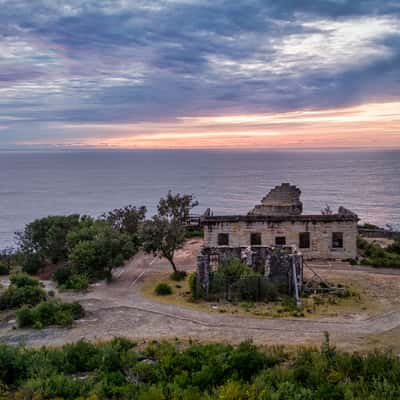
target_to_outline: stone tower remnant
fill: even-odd
[[[249,215],[270,216],[294,216],[301,215],[303,210],[303,205],[300,200],[301,190],[295,186],[288,183],[282,183],[282,184],[274,188],[262,199],[261,204],[255,206],[249,213]]]

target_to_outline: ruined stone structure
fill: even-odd
[[[237,258],[252,268],[261,275],[257,276],[243,277],[242,280],[258,280],[253,290],[260,292],[260,288],[264,282],[270,282],[285,290],[287,294],[292,295],[298,299],[302,290],[303,278],[303,259],[302,255],[297,253],[295,249],[289,247],[279,248],[274,248],[263,246],[242,248],[238,247],[214,248],[203,248],[197,258],[197,276],[198,292],[202,292],[202,297],[209,298],[209,294],[210,280],[217,265],[223,265],[233,258]],[[221,290],[229,297],[230,287],[231,282],[223,282]]]
[[[318,215],[302,215],[303,206],[300,200],[301,190],[287,182],[272,189],[247,215],[214,216],[209,209],[200,219],[204,229],[204,245],[198,257],[197,281],[203,291],[207,296],[213,269],[217,265],[223,264],[233,257],[240,259],[262,275],[254,289],[259,292],[264,280],[287,288],[287,293],[295,296],[298,302],[302,288],[303,276],[303,259],[348,259],[357,257],[357,215],[341,206],[335,215],[328,209]]]
[[[235,249],[268,247],[267,248],[291,246],[303,254],[305,259],[348,259],[357,257],[357,226],[358,216],[341,206],[336,214],[302,215],[301,192],[298,188],[287,183],[283,183],[270,191],[257,206],[246,215],[215,216],[209,213],[201,218],[201,222],[204,228],[204,249],[220,249],[222,253],[228,253]]]
[[[301,214],[303,209],[302,203],[300,200],[301,191],[296,186],[292,186],[288,183],[283,183],[283,184],[272,189],[262,200],[260,205],[256,205],[254,209],[248,214],[253,215],[264,215],[275,216],[290,215],[292,216]]]

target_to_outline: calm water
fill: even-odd
[[[210,206],[216,213],[245,213],[274,186],[282,182],[291,182],[301,188],[305,212],[319,212],[328,203],[335,211],[340,204],[357,212],[363,220],[383,226],[388,223],[400,228],[400,151],[259,151],[255,152],[231,151],[62,151],[56,152],[0,152],[0,248],[13,243],[13,233],[35,218],[46,216],[50,214],[83,213],[97,216],[108,210],[129,204],[147,205],[152,215],[158,199],[170,189],[184,193],[193,193],[200,202],[199,212]]]

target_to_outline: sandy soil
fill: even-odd
[[[134,339],[191,338],[203,341],[212,341],[223,340],[235,343],[247,339],[251,339],[260,344],[293,344],[320,343],[323,339],[324,332],[329,331],[332,340],[340,347],[348,350],[361,349],[371,346],[384,346],[386,342],[400,351],[400,271],[386,270],[376,270],[369,267],[354,267],[341,263],[312,264],[314,269],[325,278],[356,283],[368,297],[372,306],[358,312],[311,320],[298,318],[288,319],[258,318],[212,313],[192,309],[173,304],[166,304],[143,296],[140,289],[141,284],[153,275],[170,268],[164,260],[138,253],[125,267],[115,271],[115,279],[111,284],[101,283],[92,286],[88,293],[59,293],[64,301],[79,300],[87,311],[86,319],[77,322],[71,329],[52,328],[41,330],[13,330],[15,323],[10,315],[4,317],[0,324],[0,341],[13,344],[22,343],[35,346],[51,344],[56,345],[81,339],[94,340],[103,340],[118,336],[126,336]],[[200,240],[191,240],[176,256],[178,266],[182,269],[193,270],[195,265],[195,257],[201,244]],[[46,286],[52,288],[52,282],[46,282]]]

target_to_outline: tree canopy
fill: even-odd
[[[143,247],[145,251],[159,257],[168,260],[171,265],[174,272],[178,272],[174,260],[174,256],[177,249],[181,248],[185,241],[186,233],[186,229],[185,225],[190,215],[190,211],[199,204],[194,199],[192,195],[184,195],[178,194],[174,195],[169,191],[166,197],[160,199],[157,209],[157,214],[150,220],[145,223],[143,227],[142,239],[143,243]]]

